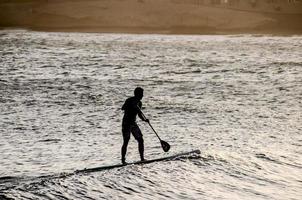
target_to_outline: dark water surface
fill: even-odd
[[[0,40],[0,199],[196,199],[284,199],[302,200],[302,40],[301,36],[279,37],[247,35],[229,36],[181,36],[102,34],[50,33],[18,31],[0,31]],[[144,134],[146,159],[157,158],[195,149],[201,149],[201,159],[187,159],[154,163],[148,165],[127,167],[88,174],[79,174],[63,177],[61,173],[68,173],[80,169],[120,163],[122,104],[137,85],[145,88],[144,111],[162,138],[172,145],[169,153],[163,152],[156,137],[145,123],[139,122]],[[139,160],[136,141],[131,137],[127,157],[128,161]]]

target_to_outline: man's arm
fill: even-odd
[[[149,118],[148,120],[143,114],[141,110],[142,106],[142,104],[140,101],[137,106],[138,114],[139,117],[142,121],[149,122]]]

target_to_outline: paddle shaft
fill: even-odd
[[[149,121],[148,123],[149,125],[156,135],[160,141],[162,141],[160,137],[159,137],[157,133],[153,127],[150,123]]]
[[[148,123],[149,125],[156,135],[161,142],[162,140],[161,139],[153,127],[149,121]],[[148,119],[146,117],[139,107],[137,108],[140,110],[141,114],[144,119]]]

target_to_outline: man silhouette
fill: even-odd
[[[136,116],[138,115],[140,119],[146,122],[149,122],[149,120],[143,117],[141,110],[142,106],[141,98],[142,99],[143,98],[143,94],[144,90],[140,87],[136,87],[134,91],[134,96],[127,99],[122,107],[122,110],[124,110],[124,114],[122,123],[123,145],[121,151],[121,160],[123,164],[126,164],[125,159],[128,143],[130,139],[130,132],[138,142],[138,148],[141,160],[142,161],[144,161],[144,143],[143,136],[139,127],[136,122]]]

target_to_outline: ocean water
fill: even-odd
[[[2,30],[0,36],[0,199],[39,199],[43,200],[56,199],[193,199],[253,199],[302,200],[302,36],[239,35],[219,36],[104,34],[80,33],[51,33],[16,30]],[[144,87],[145,91],[143,102],[144,112],[162,139],[170,143],[172,149],[167,153],[163,152],[155,135],[147,124],[137,120],[144,134],[146,159],[152,159],[197,149],[201,150],[201,158],[182,159],[132,166],[86,174],[71,174],[76,170],[120,163],[122,105],[125,99],[133,95],[133,89],[138,86]],[[132,137],[128,147],[127,162],[139,160],[136,140]]]

